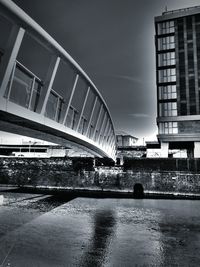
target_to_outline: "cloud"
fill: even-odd
[[[116,78],[127,80],[132,82],[143,83],[143,80],[139,79],[135,77],[123,75],[110,75],[111,77]]]
[[[147,114],[141,113],[136,113],[132,114],[128,114],[131,116],[137,118],[150,118],[151,116]]]
[[[141,84],[148,83],[148,80],[147,82],[143,80],[136,77],[124,75],[111,74],[99,73],[92,73],[97,76],[101,76],[115,79],[120,79],[125,80],[130,82],[139,83]]]

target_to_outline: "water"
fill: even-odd
[[[0,207],[0,265],[17,267],[38,266],[44,267],[61,266],[112,266],[116,267],[133,266],[199,266],[200,258],[199,252],[200,248],[200,216],[199,201],[177,200],[108,199],[96,199],[82,198],[70,199],[66,201],[50,196],[8,193],[4,193],[4,203]]]

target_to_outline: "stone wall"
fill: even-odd
[[[121,190],[132,191],[135,184],[140,182],[143,186],[145,191],[168,192],[195,193],[200,193],[200,174],[189,171],[170,171],[153,170],[143,165],[143,168],[139,170],[139,168],[125,171],[119,168],[108,167],[106,168],[102,167],[95,171],[73,170],[71,162],[67,160],[63,159],[0,159],[0,184],[10,184],[22,186],[24,185],[39,186],[52,186],[72,188],[85,188],[107,190]]]

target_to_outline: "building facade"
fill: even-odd
[[[117,162],[116,160],[117,165],[123,165],[125,157],[126,158],[137,158],[146,156],[146,147],[144,146],[139,146],[135,143],[139,140],[135,137],[127,134],[118,134],[116,135],[117,145]]]
[[[158,138],[161,144],[161,157],[168,157],[169,150],[187,150],[188,157],[200,158],[200,6],[196,7],[163,12],[161,16],[155,17],[155,34],[156,60],[157,104],[157,110]]]
[[[133,137],[135,136],[127,135],[117,134],[116,137],[117,143],[117,147],[129,147],[134,146],[138,139],[139,138]]]

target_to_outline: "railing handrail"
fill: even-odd
[[[51,87],[51,91],[53,94],[64,102],[64,98],[52,88]]]
[[[24,70],[27,74],[34,78],[42,84],[43,84],[42,80],[36,75],[32,72],[26,67],[21,63],[20,62],[16,60],[17,66],[18,66]]]
[[[71,63],[78,71],[87,81],[90,85],[94,89],[101,100],[107,111],[109,115],[112,125],[114,131],[114,124],[108,108],[101,94],[95,85],[88,76],[79,65],[66,51],[53,37],[49,34],[35,21],[26,13],[19,7],[13,2],[10,0],[0,0],[0,4],[4,7],[0,9],[0,13],[5,16],[5,9],[14,17],[12,18],[15,22],[16,18],[20,21],[22,25],[20,26],[26,26],[25,29],[29,28],[29,30],[35,33],[47,41],[52,51],[53,50],[57,56],[59,56],[64,60]]]

